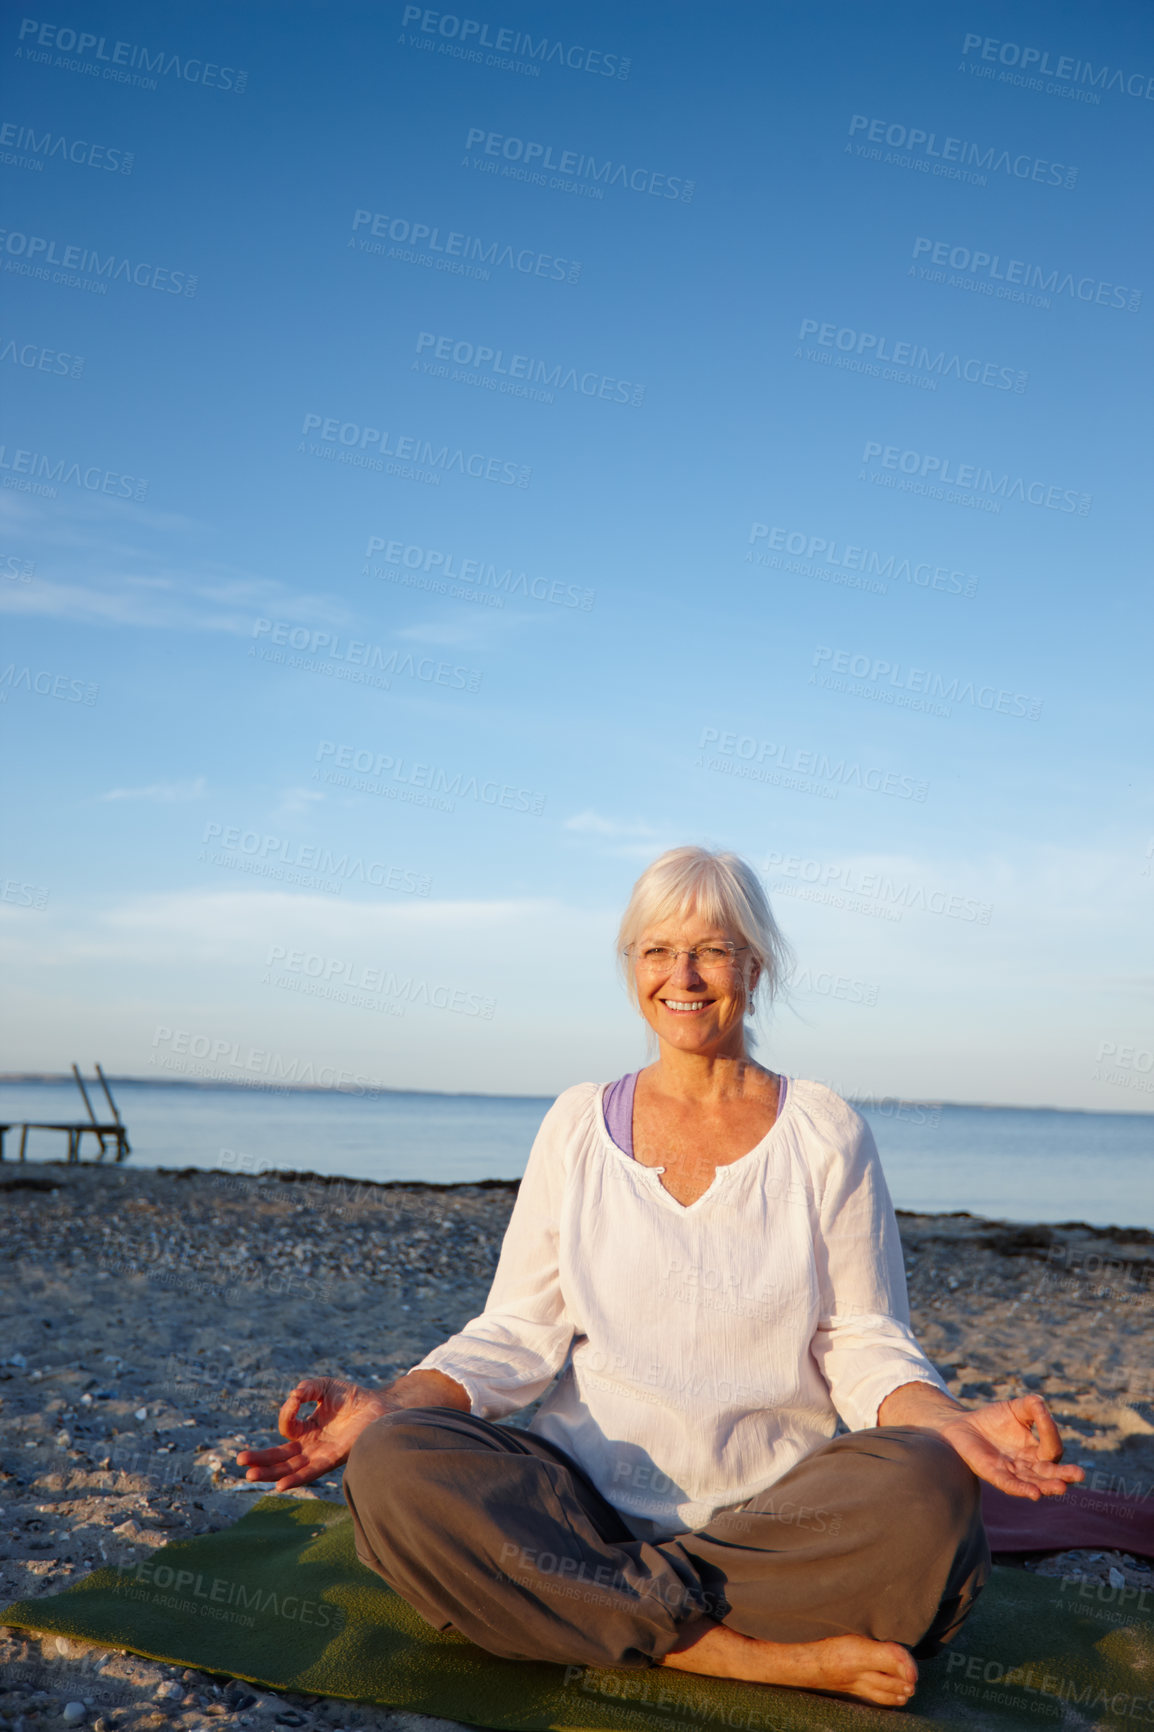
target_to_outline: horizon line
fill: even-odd
[[[200,1078],[119,1076],[107,1075],[108,1084],[199,1090],[219,1089],[249,1093],[302,1093],[375,1099],[382,1096],[417,1096],[438,1099],[461,1099],[551,1101],[557,1098],[555,1094],[525,1094],[493,1093],[477,1090],[430,1090],[387,1086],[353,1087],[227,1078],[214,1079]],[[1124,1109],[1061,1107],[1055,1105],[972,1101],[949,1101],[926,1097],[887,1094],[881,1095],[848,1095],[844,1097],[851,1105],[869,1106],[892,1102],[902,1105],[982,1111],[1050,1112],[1103,1116],[1154,1117],[1154,1112]],[[75,1084],[72,1073],[25,1072],[0,1072],[0,1084],[37,1083]]]

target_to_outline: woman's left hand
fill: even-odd
[[[1036,1501],[1043,1496],[1063,1495],[1067,1484],[1083,1480],[1085,1470],[1073,1464],[1061,1464],[1062,1444],[1057,1428],[1044,1399],[1036,1393],[939,1416],[934,1427],[979,1477],[1006,1494]]]

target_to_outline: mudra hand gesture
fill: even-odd
[[[273,1481],[279,1493],[321,1478],[346,1460],[357,1437],[369,1425],[386,1414],[411,1405],[469,1407],[468,1397],[460,1386],[438,1372],[408,1373],[384,1391],[375,1391],[338,1378],[305,1378],[287,1396],[278,1415],[278,1430],[289,1442],[265,1449],[241,1451],[236,1458],[238,1465],[248,1468],[247,1481]],[[315,1404],[312,1411],[301,1418],[301,1409]]]
[[[878,1424],[920,1426],[939,1433],[978,1477],[1006,1494],[1036,1501],[1040,1498],[1064,1494],[1067,1485],[1082,1481],[1085,1472],[1079,1465],[1061,1463],[1062,1441],[1045,1399],[1035,1393],[965,1409],[951,1397],[925,1382],[901,1385],[881,1402]]]
[[[1082,1481],[1085,1471],[1077,1465],[1061,1463],[1062,1442],[1049,1408],[1041,1396],[1031,1394],[963,1411],[941,1426],[941,1433],[978,1477],[1007,1494],[1033,1500],[1065,1493],[1067,1484]]]

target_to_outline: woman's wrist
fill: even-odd
[[[878,1407],[877,1422],[878,1426],[914,1426],[926,1429],[938,1430],[964,1415],[967,1410],[951,1396],[933,1384],[925,1381],[913,1381],[899,1386],[884,1397]]]
[[[468,1412],[471,1408],[471,1400],[463,1386],[439,1371],[429,1369],[411,1371],[403,1375],[379,1394],[384,1403],[383,1412],[390,1412],[417,1407],[449,1407]]]

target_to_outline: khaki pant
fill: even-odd
[[[562,1451],[531,1434],[444,1407],[392,1413],[366,1428],[352,1449],[344,1480],[359,1557],[438,1630],[455,1629],[480,1647],[505,1658],[629,1668],[655,1664],[695,1625],[717,1619],[745,1636],[795,1643],[850,1633],[903,1643],[921,1658],[934,1653],[958,1631],[988,1575],[989,1553],[980,1516],[978,1480],[948,1444],[917,1428],[885,1427],[841,1436],[815,1451],[762,1494],[715,1517],[705,1530],[654,1543],[634,1539],[618,1513]]]

